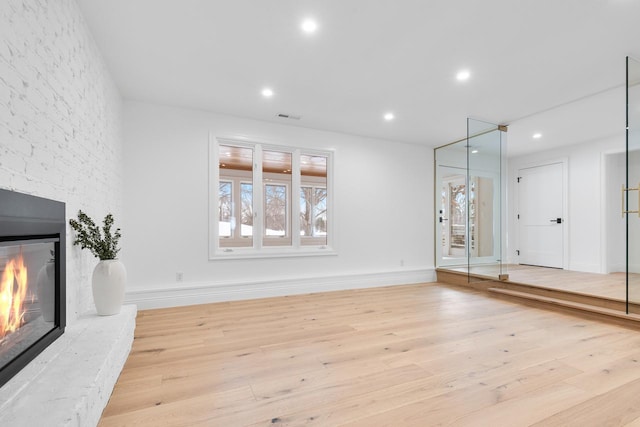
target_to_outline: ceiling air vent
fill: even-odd
[[[294,120],[300,120],[302,116],[298,115],[288,114],[283,113],[279,113],[276,115],[278,118],[282,118]]]

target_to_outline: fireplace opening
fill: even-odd
[[[0,388],[64,332],[66,318],[65,313],[65,218],[64,203],[0,189]]]

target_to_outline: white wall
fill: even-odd
[[[626,271],[626,220],[621,214],[621,187],[626,181],[626,156],[625,152],[606,154],[604,155],[605,193],[604,215],[605,227],[604,240],[603,245],[606,245],[605,259],[603,261],[606,273]],[[630,192],[633,198],[638,193]],[[631,206],[633,211],[635,205],[632,201]]]
[[[122,219],[122,179],[121,100],[74,0],[39,1],[35,0],[2,0],[0,4],[0,187],[65,202],[68,220],[81,208],[93,216],[102,218],[107,212],[113,212],[117,222]],[[67,322],[72,323],[77,315],[92,308],[90,275],[97,260],[87,252],[71,246],[72,240],[68,229],[67,240]]]
[[[568,158],[568,214],[564,224],[569,227],[568,238],[568,266],[569,270],[599,273],[605,273],[607,269],[605,260],[607,244],[614,244],[607,241],[604,221],[606,217],[605,201],[607,197],[606,184],[603,174],[604,165],[606,164],[604,154],[624,150],[624,135],[583,143],[537,153],[512,158],[508,160],[509,175],[507,197],[509,217],[508,232],[508,252],[509,262],[518,262],[514,252],[518,249],[517,208],[517,182],[518,170],[524,167],[545,164]],[[617,192],[619,198],[619,186]],[[625,245],[623,240],[620,244]]]
[[[640,273],[640,214],[632,213],[628,215],[628,227],[629,237],[628,248],[629,272]],[[630,188],[638,188],[640,185],[640,150],[636,149],[629,152],[629,181],[628,183]],[[634,211],[640,209],[640,195],[635,191],[630,191],[627,193],[629,210]],[[636,284],[634,291],[633,300],[639,301],[639,296]],[[623,223],[625,221],[617,220]]]
[[[433,149],[425,147],[246,119],[199,111],[126,101],[124,105],[125,167],[125,218],[123,255],[129,274],[127,298],[143,307],[161,306],[364,286],[424,281],[433,279]],[[335,227],[337,256],[259,259],[255,260],[208,260],[208,153],[209,131],[215,136],[311,148],[335,150],[334,179]],[[183,273],[183,282],[176,282],[177,272]]]

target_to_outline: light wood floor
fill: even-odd
[[[525,284],[575,292],[601,297],[616,299],[622,301],[626,299],[626,283],[625,272],[607,274],[589,273],[542,267],[522,265],[508,265],[505,270],[509,275],[509,281]],[[640,274],[630,274],[630,285],[629,294],[631,302],[640,303]],[[471,266],[471,273],[497,276],[498,270],[496,266]],[[465,266],[446,268],[454,271],[465,272],[469,269]]]
[[[427,284],[337,292],[146,311],[140,311],[133,348],[99,426],[344,426],[427,426],[444,425],[467,426],[640,426],[640,331],[629,329],[498,300],[470,290],[435,284]]]

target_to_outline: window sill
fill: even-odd
[[[210,261],[216,261],[230,259],[251,259],[274,258],[285,258],[325,256],[337,256],[337,251],[329,247],[312,247],[295,249],[276,247],[274,248],[263,248],[258,251],[251,248],[235,248],[217,249],[209,258]]]

